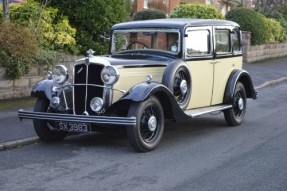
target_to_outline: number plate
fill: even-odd
[[[91,130],[91,126],[90,124],[82,123],[65,122],[57,122],[56,125],[57,123],[57,128],[58,130],[74,132],[90,132]]]

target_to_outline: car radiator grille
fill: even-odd
[[[75,83],[73,95],[74,97],[74,113],[80,115],[81,115],[86,111],[87,111],[89,115],[96,115],[96,113],[90,109],[90,102],[94,97],[98,97],[102,98],[103,96],[103,87],[99,87],[93,86],[91,85],[98,85],[103,86],[103,83],[101,79],[101,71],[104,67],[102,65],[92,64],[90,63],[87,65],[85,63],[79,64],[78,64],[74,66],[74,85]]]

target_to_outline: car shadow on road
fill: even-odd
[[[206,136],[213,133],[221,130],[228,129],[223,117],[223,115],[216,116],[206,115],[190,120],[182,122],[178,122],[166,121],[165,126],[164,134],[159,147],[163,148],[178,143],[178,141],[182,142],[196,138],[200,136]],[[126,134],[123,132],[113,132],[110,131],[106,132],[99,132],[84,134],[73,135],[69,136],[63,140],[60,144],[67,144],[75,147],[84,148],[82,147],[95,149],[99,148],[123,150],[131,150]]]

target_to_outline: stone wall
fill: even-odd
[[[251,41],[251,33],[249,32],[245,32],[245,30],[242,34],[243,52],[243,61],[248,63],[262,60],[270,58],[282,57],[287,55],[287,43],[274,43],[259,45],[251,46],[250,39]]]
[[[31,90],[34,85],[39,81],[45,78],[46,76],[47,71],[44,70],[44,66],[42,66],[36,65],[38,66],[34,66],[28,74],[21,78],[16,80],[9,80],[6,75],[5,72],[5,68],[4,68],[0,66],[0,100],[5,99],[24,97],[30,96]],[[66,55],[65,56],[61,56],[58,62],[58,64],[62,64],[66,66],[69,70],[71,74],[72,68],[74,61],[81,57]]]

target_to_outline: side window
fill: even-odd
[[[236,30],[234,30],[231,34],[232,45],[232,49],[235,53],[236,52],[241,50],[240,43],[240,32]]]
[[[197,56],[203,56],[208,55],[211,53],[210,46],[210,31],[206,29],[199,29],[201,30],[196,30],[188,31],[187,33],[188,37],[186,39],[186,54],[188,57]]]
[[[217,54],[223,54],[230,53],[231,51],[230,41],[229,34],[230,33],[229,30],[223,29],[216,29],[215,32],[215,50]]]

